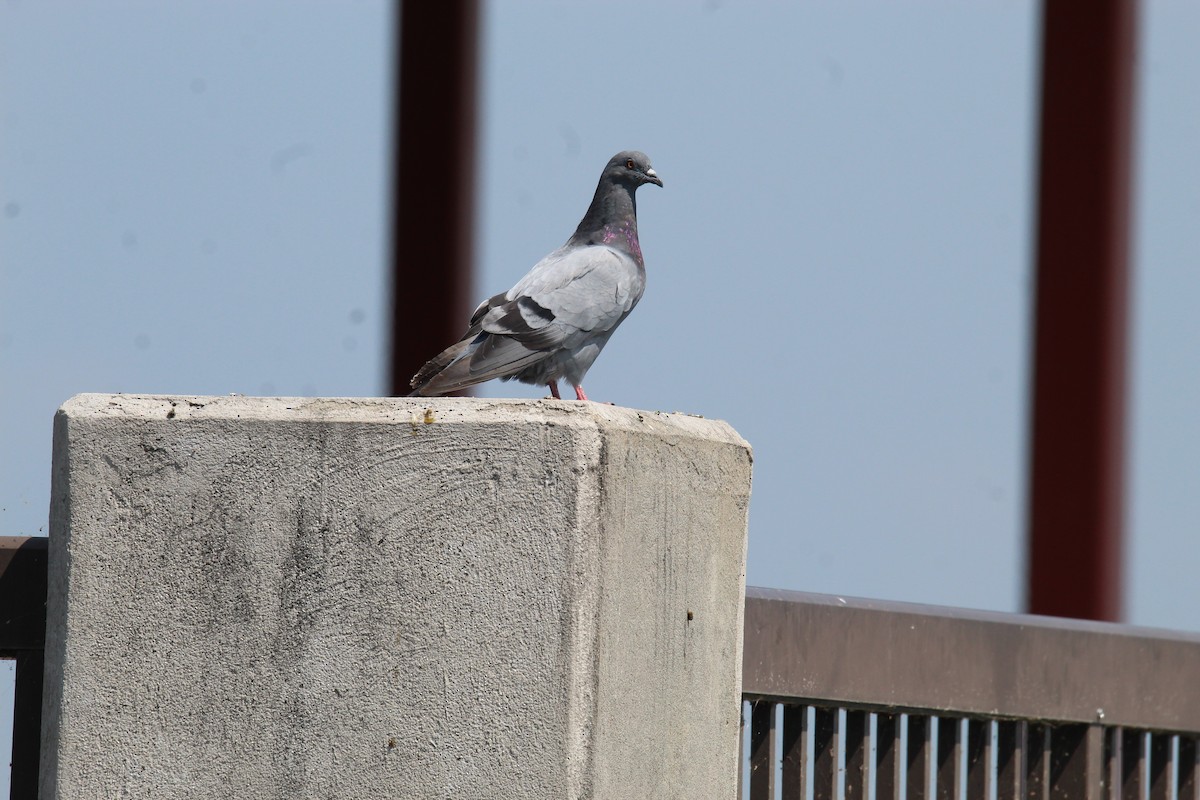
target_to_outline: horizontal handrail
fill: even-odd
[[[1200,733],[1200,635],[1116,624],[990,612],[748,587],[746,597],[743,690],[746,697],[820,702],[841,707],[1073,723],[1097,723],[1166,732]]]

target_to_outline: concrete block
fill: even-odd
[[[732,798],[736,792],[746,528],[752,461],[749,446],[724,422],[587,403],[464,399],[283,399],[82,395],[67,401],[55,419],[49,612],[41,785],[43,798],[118,797],[145,798]]]

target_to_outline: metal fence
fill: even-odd
[[[746,598],[743,692],[746,739],[743,787],[757,800],[1200,800],[1200,636],[1109,624],[953,609],[752,588]],[[46,539],[0,536],[0,658],[17,659],[11,797],[35,796],[38,764],[47,565]]]
[[[16,663],[10,798],[36,797],[37,789],[46,610],[47,576],[47,539],[40,537],[0,537],[0,659],[14,659]]]
[[[743,725],[749,727],[740,785],[753,800],[964,800],[1200,800],[1200,636],[1111,624],[963,610],[750,588],[746,600]]]

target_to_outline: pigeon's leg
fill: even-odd
[[[557,383],[557,381],[552,381],[548,383],[549,388],[554,399],[559,400],[561,399]]]
[[[582,401],[587,401],[588,399],[581,384],[576,386],[574,386],[575,391],[577,400]]]

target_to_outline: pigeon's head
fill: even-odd
[[[635,189],[642,184],[649,183],[662,187],[663,183],[651,166],[649,158],[643,152],[630,150],[617,153],[609,162],[605,169],[604,176],[614,182],[630,185]]]

